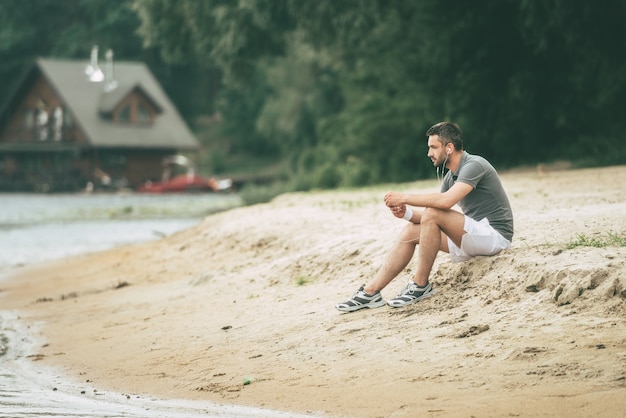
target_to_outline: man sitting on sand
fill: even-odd
[[[496,170],[485,158],[464,152],[462,134],[458,125],[447,122],[441,122],[431,127],[426,133],[428,137],[428,155],[437,169],[443,167],[449,170],[444,177],[440,193],[422,194],[403,194],[389,191],[383,199],[395,217],[406,219],[407,224],[383,265],[369,283],[360,287],[350,300],[336,305],[337,310],[349,312],[365,308],[377,308],[385,304],[380,292],[407,266],[414,254],[416,245],[419,244],[417,269],[415,275],[396,298],[388,300],[387,304],[393,307],[402,307],[419,301],[435,293],[428,279],[439,250],[450,253],[452,262],[464,261],[474,256],[492,256],[510,247],[513,234],[513,216],[509,201]],[[457,203],[464,213],[451,209]],[[414,210],[409,206],[426,208],[422,211]]]

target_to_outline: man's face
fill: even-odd
[[[439,136],[440,135],[432,135],[428,137],[428,152],[427,156],[430,158],[436,168],[444,164],[446,158],[445,149],[443,142]]]

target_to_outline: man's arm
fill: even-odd
[[[455,205],[473,190],[472,186],[463,182],[456,182],[450,189],[443,193],[419,194],[403,194],[395,192],[390,192],[384,196],[384,200],[386,205],[391,208],[406,205],[418,207],[428,207],[442,209],[450,209]]]

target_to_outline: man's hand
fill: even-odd
[[[400,205],[402,206],[391,206],[390,209],[393,215],[398,218],[403,218],[405,214],[406,210],[406,206],[404,205]]]
[[[388,192],[384,197],[384,201],[386,205],[390,208],[397,207],[402,207],[403,212],[405,203],[403,200],[404,200],[404,195],[396,192]]]

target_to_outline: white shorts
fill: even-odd
[[[510,248],[511,242],[504,237],[490,225],[487,218],[477,221],[465,215],[464,230],[467,232],[463,235],[460,248],[448,237],[448,247],[452,262],[460,262],[465,261],[475,256],[490,256],[495,255],[504,250]]]

